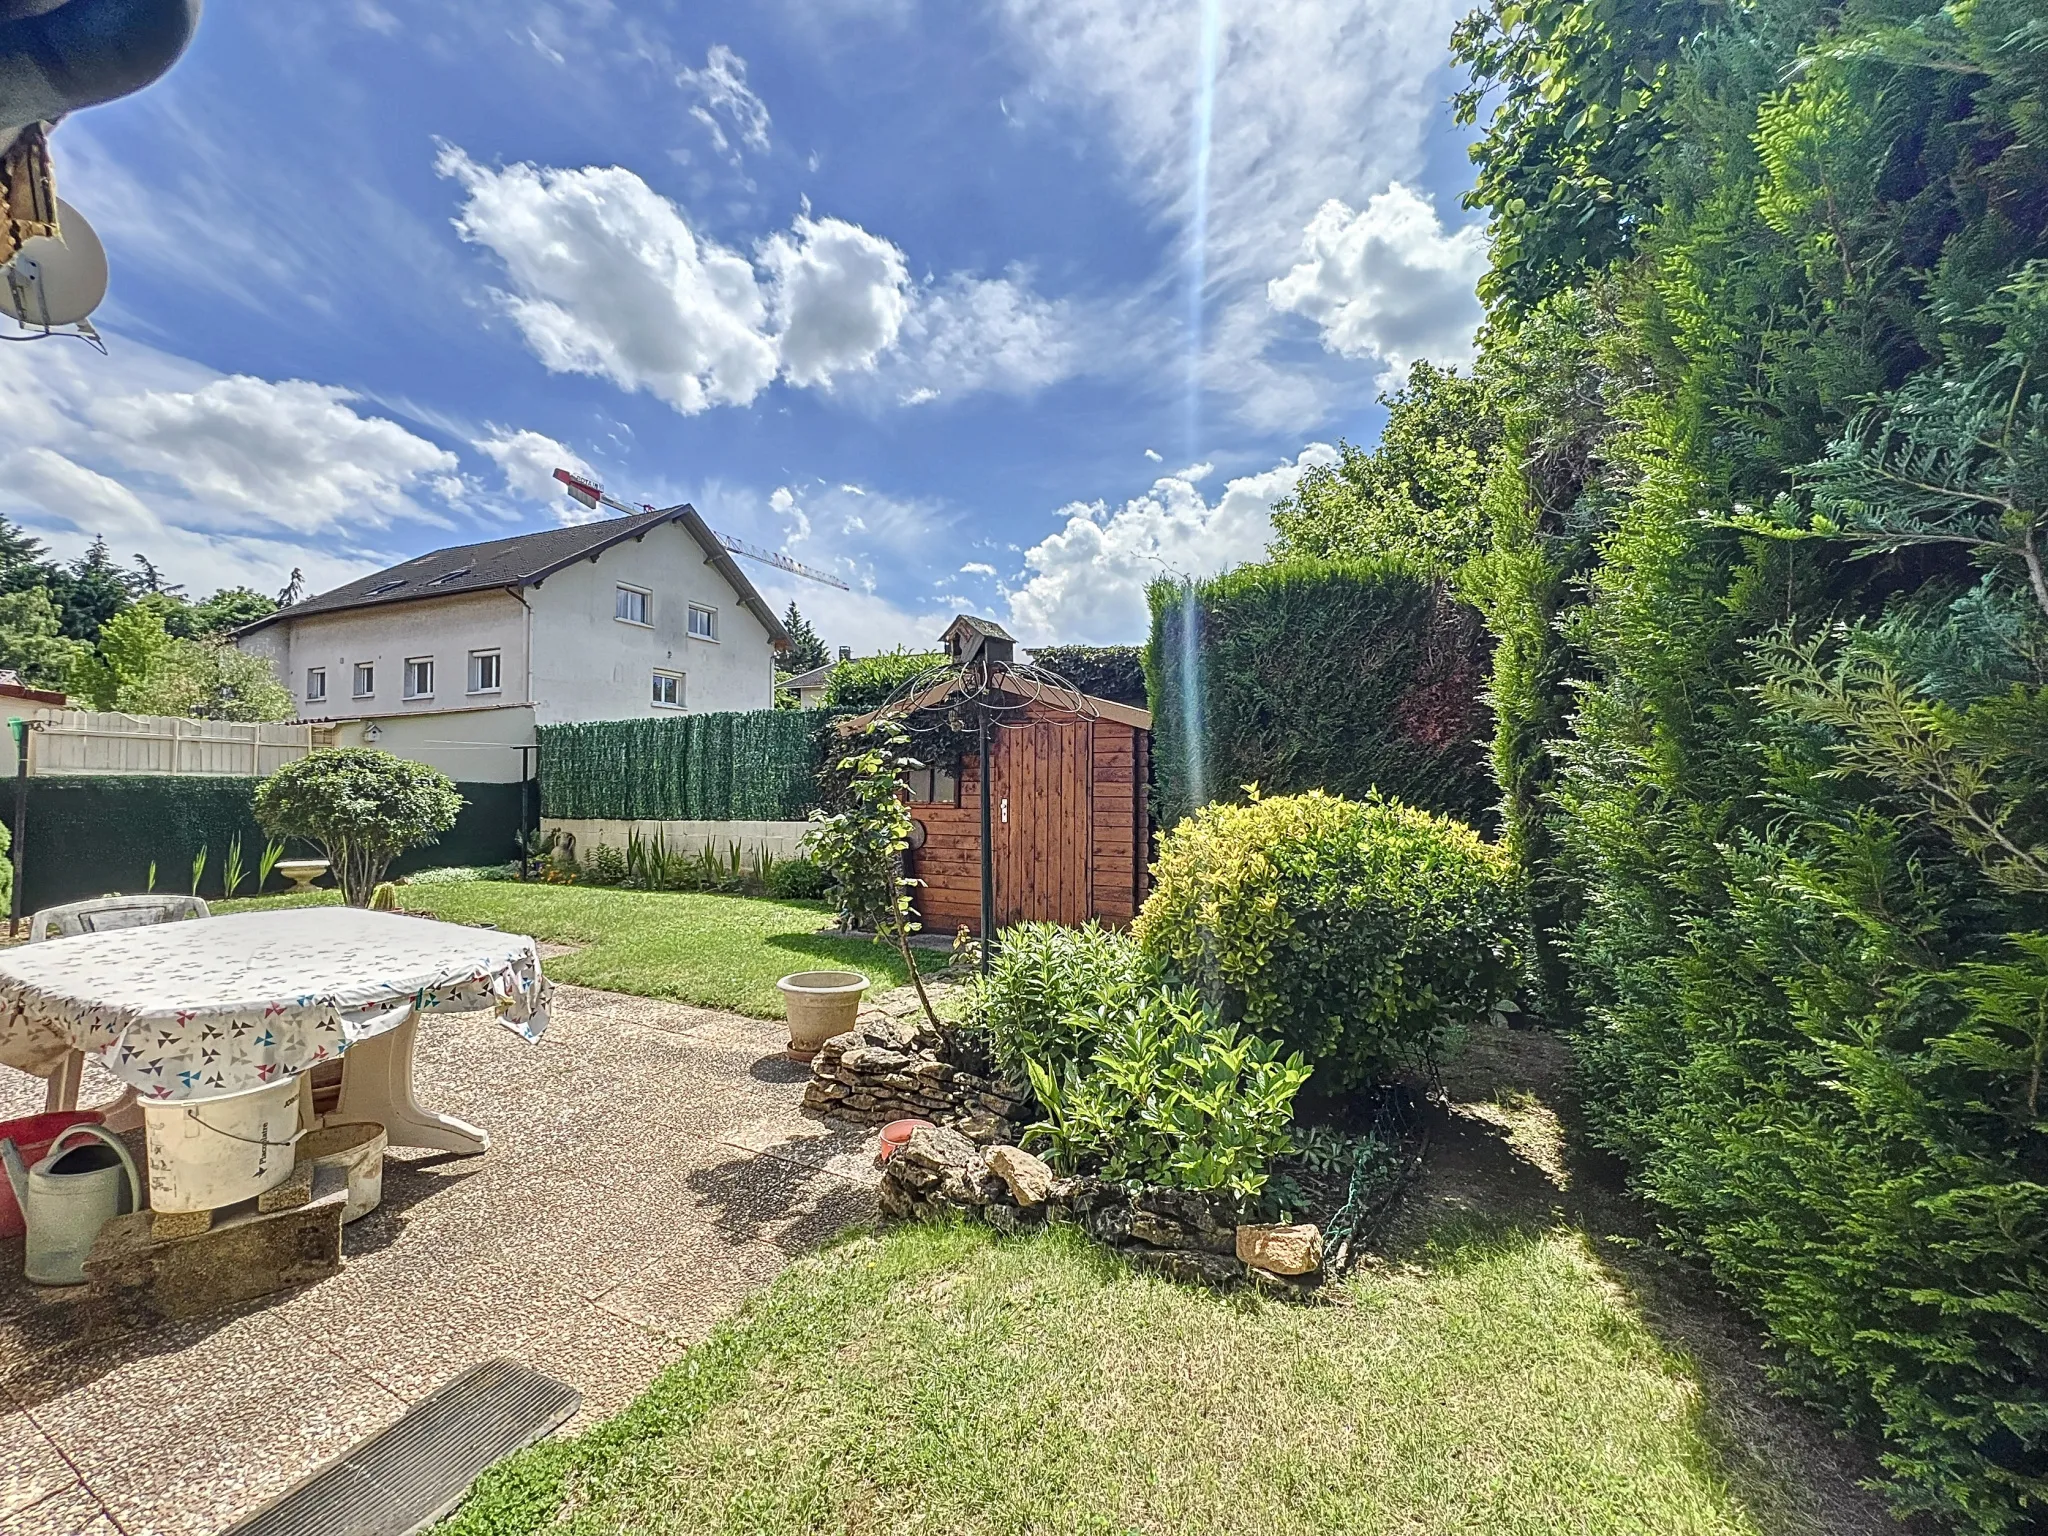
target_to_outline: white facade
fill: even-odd
[[[774,655],[769,630],[743,603],[685,527],[672,521],[583,558],[531,584],[283,618],[237,638],[242,650],[265,657],[297,701],[299,719],[342,721],[336,745],[371,744],[432,765],[463,782],[512,782],[523,776],[521,746],[533,746],[535,726],[666,714],[756,710],[773,707]]]

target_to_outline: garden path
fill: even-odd
[[[584,1395],[573,1429],[623,1408],[675,1356],[797,1256],[872,1211],[873,1134],[826,1127],[798,1111],[807,1069],[786,1059],[781,1023],[561,985],[547,1035],[532,1047],[479,1014],[421,1031],[420,1097],[491,1130],[494,1149],[479,1159],[400,1150],[387,1158],[382,1208],[345,1229],[343,1273],[303,1290],[198,1322],[106,1336],[82,1328],[79,1292],[40,1292],[21,1279],[22,1240],[0,1240],[0,1532],[7,1536],[209,1536],[400,1415],[411,1404],[476,1361],[507,1354],[573,1383]],[[0,1071],[0,1119],[40,1109],[41,1083]]]

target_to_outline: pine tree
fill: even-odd
[[[829,659],[828,647],[792,600],[784,616],[783,623],[791,638],[791,645],[778,657],[777,668],[782,674],[793,675],[824,665]]]
[[[137,580],[113,560],[104,537],[96,537],[86,552],[61,570],[50,584],[62,611],[63,632],[70,638],[95,642],[103,625],[133,603],[137,590]]]

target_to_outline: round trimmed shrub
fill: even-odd
[[[1235,805],[1211,804],[1183,821],[1161,839],[1153,889],[1134,927],[1140,945],[1168,977],[1194,984],[1228,1017],[1302,1052],[1328,1086],[1349,1088],[1377,1082],[1399,1067],[1430,1064],[1512,992],[1515,973],[1511,866],[1505,854],[1460,822],[1374,795],[1361,803],[1314,792]]]
[[[447,774],[376,748],[323,749],[286,765],[256,786],[256,821],[273,837],[302,839],[321,847],[349,906],[367,906],[391,861],[407,848],[434,841],[453,825],[464,801]]]

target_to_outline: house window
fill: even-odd
[[[615,618],[619,621],[642,626],[650,625],[651,600],[648,591],[638,588],[621,585],[616,588],[615,603]]]
[[[404,681],[403,696],[410,699],[431,697],[433,693],[433,680],[434,666],[432,658],[407,658],[404,664]]]
[[[373,664],[359,663],[354,666],[353,695],[358,698],[371,697],[374,693],[375,670]]]
[[[959,800],[957,776],[952,769],[941,767],[914,770],[908,773],[905,780],[912,802],[957,805]]]
[[[501,688],[501,652],[492,651],[474,651],[469,654],[469,675],[468,692],[474,694],[499,692]]]
[[[716,640],[716,613],[714,609],[692,603],[688,609],[688,633],[695,638],[710,640]]]
[[[326,693],[325,667],[307,668],[305,687],[305,698],[308,703],[315,703],[324,701]]]
[[[684,707],[684,678],[682,674],[656,670],[652,673],[651,702],[655,707],[680,709]]]

